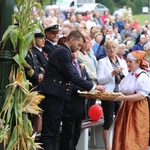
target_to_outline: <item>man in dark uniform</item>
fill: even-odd
[[[48,59],[47,55],[46,54],[43,50],[43,48],[45,44],[45,37],[41,32],[41,31],[37,29],[37,31],[36,29],[34,36],[35,34],[35,40],[33,48],[32,46],[32,51],[35,55],[36,58],[41,65],[43,69],[44,68],[45,71],[47,65]]]
[[[58,39],[57,35],[59,31],[59,25],[57,24],[53,24],[55,25],[51,25],[47,27],[44,29],[45,31],[46,38],[45,45],[43,49],[46,54],[48,54],[48,58],[50,58],[51,55],[55,50],[57,46],[57,43]]]
[[[72,60],[71,53],[80,50],[81,46],[85,40],[82,34],[78,31],[71,31],[67,38],[67,40],[63,45],[58,47],[52,54],[50,59],[49,60],[47,68],[45,74],[43,82],[41,82],[39,89],[45,96],[45,98],[42,102],[42,106],[44,111],[42,117],[43,124],[42,122],[42,124],[41,141],[45,150],[56,150],[57,140],[59,133],[60,124],[61,120],[61,115],[62,113],[65,100],[70,100],[71,90],[72,87],[70,82],[71,82],[83,89],[88,91],[96,89],[97,90],[101,90],[99,91],[104,92],[105,88],[104,87],[100,85],[96,86],[93,85],[93,83],[80,77],[72,63]]]
[[[66,100],[64,105],[62,117],[62,129],[60,145],[60,150],[76,150],[76,146],[80,137],[82,120],[83,120],[85,113],[85,100],[78,95],[77,90],[79,90],[79,87],[78,87],[73,84],[72,85],[72,89],[71,96],[70,100]],[[73,63],[76,69],[79,74],[83,79],[91,81],[90,78],[85,69],[85,66],[77,60],[78,51],[74,53],[72,53],[72,55]]]

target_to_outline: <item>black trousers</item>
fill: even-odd
[[[104,125],[103,126],[105,130],[109,130],[110,126],[112,125],[113,119],[113,115],[117,113],[120,103],[118,102],[111,101],[107,100],[102,100],[102,106],[104,114]]]
[[[80,136],[81,130],[82,117],[62,117],[62,131],[60,145],[60,150],[76,150],[76,148],[75,148],[78,142]]]
[[[64,99],[62,99],[58,97],[51,95],[44,95],[46,96],[44,100],[42,102],[42,108],[44,111],[42,115],[42,124],[41,139],[41,143],[43,143],[43,148],[46,150],[56,150],[56,146],[58,141],[60,126],[62,112],[64,103]]]

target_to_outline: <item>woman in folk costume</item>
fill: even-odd
[[[149,132],[149,117],[148,102],[146,96],[149,94],[150,90],[150,79],[145,70],[146,64],[145,59],[146,55],[144,51],[133,51],[127,55],[127,62],[130,73],[121,81],[120,86],[120,90],[122,94],[116,99],[114,100],[119,101],[123,101],[123,104],[118,113],[115,124],[114,131],[113,145],[112,150],[148,150]]]

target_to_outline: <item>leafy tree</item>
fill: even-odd
[[[145,6],[149,6],[149,0],[118,0],[120,1],[116,0],[96,0],[97,3],[101,3],[105,5],[105,6],[109,8],[111,14],[113,13],[116,8],[123,8],[121,7],[126,6],[127,8],[131,7],[133,12],[133,14],[140,14],[142,11],[142,7]]]
[[[134,0],[133,3],[132,8],[133,14],[140,14],[142,11],[142,6],[143,4],[141,0]]]
[[[128,7],[127,8],[131,7],[133,12],[133,14],[138,14],[142,12],[142,7],[145,6],[149,6],[149,0],[96,0],[96,3],[101,3],[105,5],[105,6],[109,8],[110,13],[113,14],[114,10],[117,8],[122,8],[124,6]],[[36,0],[38,1],[43,5],[55,4],[56,2],[56,0]]]

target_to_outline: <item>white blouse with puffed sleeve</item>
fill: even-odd
[[[146,71],[143,70],[139,68],[139,70],[138,68],[135,72],[131,72],[124,78],[123,79],[120,84],[119,86],[120,92],[122,92],[124,94],[131,95],[129,94],[139,93],[143,95],[143,96],[147,96],[150,92],[150,78]]]

